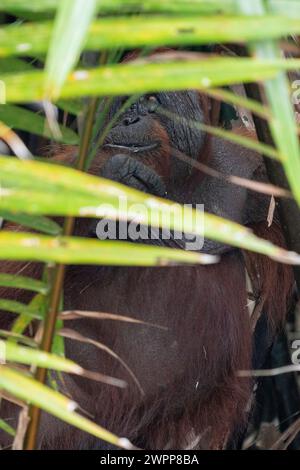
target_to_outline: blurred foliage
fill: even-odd
[[[300,203],[300,167],[298,130],[290,97],[290,85],[286,73],[299,68],[300,58],[283,58],[282,40],[295,47],[292,41],[300,32],[300,2],[296,0],[150,0],[146,1],[124,0],[1,0],[0,57],[0,103],[0,137],[15,155],[0,157],[0,216],[6,220],[29,228],[39,233],[1,231],[0,236],[0,259],[44,262],[43,278],[39,280],[18,276],[0,274],[0,287],[31,290],[37,294],[28,305],[0,298],[0,309],[19,315],[10,331],[1,331],[0,352],[5,355],[7,364],[0,366],[0,388],[21,400],[41,408],[91,434],[121,447],[131,447],[127,440],[122,440],[75,412],[76,404],[56,390],[37,381],[31,368],[26,374],[13,368],[17,363],[84,375],[85,371],[78,365],[63,357],[64,345],[58,333],[62,323],[53,317],[56,328],[51,351],[42,351],[43,345],[23,334],[34,319],[47,323],[54,289],[63,306],[63,287],[56,277],[46,275],[50,270],[61,269],[62,264],[139,265],[149,266],[182,263],[212,263],[217,259],[204,254],[117,242],[103,242],[72,237],[73,216],[126,218],[130,221],[141,214],[133,211],[125,215],[118,211],[118,198],[125,197],[131,204],[143,203],[147,209],[141,221],[150,221],[153,207],[158,208],[159,216],[155,226],[174,229],[179,227],[179,211],[170,202],[144,194],[117,183],[81,173],[94,154],[89,144],[95,126],[104,121],[105,115],[96,118],[96,108],[101,103],[110,103],[110,96],[170,90],[198,89],[229,103],[239,105],[268,119],[276,148],[242,138],[238,142],[281,161],[296,202]],[[196,213],[191,210],[185,214],[184,229],[189,232],[258,252],[282,261],[299,263],[299,257],[258,238],[245,228],[206,213],[203,227],[192,223]],[[44,162],[42,155],[33,156],[20,147],[19,138],[42,138],[39,148],[55,142],[80,146],[76,170]],[[215,88],[256,81],[263,84],[267,101],[266,105],[234,95],[229,91]],[[148,60],[147,53],[159,47],[176,47],[182,56],[171,55],[168,59]],[[132,63],[120,63],[126,51],[140,49],[139,60]],[[244,43],[250,57],[239,57],[234,50],[234,44]],[[205,129],[210,132],[232,140],[231,134],[223,129]],[[12,436],[16,431],[0,419],[0,428]],[[114,208],[110,214],[99,213],[99,206],[105,203]],[[63,228],[49,216],[62,216],[67,219]],[[222,53],[217,55],[213,46],[221,47]],[[25,155],[31,162],[18,160]]]

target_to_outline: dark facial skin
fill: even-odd
[[[151,146],[160,144],[149,136],[148,132],[153,124],[153,120],[158,120],[167,132],[169,139],[175,147],[193,158],[197,158],[203,144],[204,135],[202,131],[185,125],[180,119],[180,117],[186,118],[199,122],[203,122],[204,118],[198,94],[193,91],[183,91],[185,92],[162,93],[148,95],[144,95],[125,112],[111,132],[107,140],[113,144],[119,144],[123,146],[135,147],[136,151],[141,150],[145,147],[145,151],[151,150]],[[176,121],[163,115],[160,109],[165,110],[177,117]],[[116,100],[112,108],[112,114],[118,109],[120,101]]]
[[[207,100],[205,102],[196,91],[184,91],[180,92],[161,93],[142,96],[135,102],[119,117],[105,140],[104,149],[110,152],[110,157],[101,170],[101,175],[142,191],[161,197],[166,197],[179,203],[204,204],[205,211],[245,225],[266,220],[270,198],[248,190],[242,187],[202,174],[198,181],[192,183],[191,175],[195,172],[191,163],[177,158],[176,150],[196,161],[207,162],[213,168],[226,175],[235,175],[260,181],[267,181],[264,167],[261,157],[257,154],[215,137],[209,137],[209,146],[207,147],[207,135],[189,122],[209,123]],[[206,239],[203,251],[221,253],[230,249],[229,247]],[[109,121],[125,102],[127,98],[117,98],[112,104],[108,118]],[[173,246],[172,241],[167,241],[169,245]]]
[[[157,172],[163,177],[166,172],[169,179],[180,184],[191,174],[191,167],[185,163],[173,158],[171,146],[192,158],[197,159],[202,148],[205,136],[203,132],[193,127],[189,127],[180,117],[186,118],[203,123],[204,117],[198,94],[194,91],[183,91],[185,92],[161,93],[141,96],[137,102],[133,103],[118,120],[107,137],[104,147],[113,150],[115,154],[123,154],[132,156],[137,160],[154,166]],[[113,102],[109,116],[110,120],[122,105],[126,99],[117,99]],[[163,114],[164,110],[175,116],[175,120]],[[163,165],[171,167],[164,171],[160,171]],[[157,160],[164,160],[159,162],[160,169],[157,168]]]
[[[92,343],[66,339],[66,356],[88,370],[97,371],[126,381],[128,388],[120,389],[78,376],[64,376],[61,390],[77,402],[83,411],[96,422],[117,435],[129,438],[136,446],[146,449],[186,449],[197,436],[201,437],[197,448],[223,449],[226,437],[235,429],[240,433],[247,420],[245,412],[249,405],[253,386],[252,379],[241,379],[236,372],[251,369],[253,331],[246,306],[248,302],[245,269],[254,274],[260,299],[267,299],[265,310],[274,324],[279,325],[286,313],[286,303],[291,287],[290,274],[284,265],[277,266],[261,255],[242,253],[222,244],[206,240],[202,252],[222,253],[219,264],[208,266],[137,267],[115,266],[68,266],[64,286],[64,309],[117,314],[115,321],[83,317],[66,322],[64,327],[76,331],[81,337],[92,339]],[[181,117],[206,123],[207,115],[205,106],[196,92],[181,92],[144,96],[117,121],[95,160],[92,172],[150,194],[189,204],[204,203],[206,211],[252,226],[258,221],[264,221],[258,234],[280,245],[275,223],[269,229],[265,223],[269,198],[204,174],[193,182],[193,165],[175,158],[175,149],[228,175],[236,174],[245,178],[265,181],[265,174],[261,158],[254,153],[220,139],[209,137],[187,124]],[[111,446],[43,413],[38,441],[41,449],[87,449],[110,450]],[[1,271],[13,274],[19,273],[37,279],[42,277],[41,264],[5,262]],[[94,236],[98,220],[77,219],[74,236]],[[1,287],[0,297],[27,303],[32,299],[32,292],[6,289]],[[5,401],[0,416],[16,428],[18,414],[11,403]],[[162,237],[152,243],[186,249],[185,241],[167,240]],[[100,346],[107,346],[130,368],[143,390],[143,394],[123,364]],[[12,313],[0,314],[0,329],[10,329]],[[259,341],[255,345],[257,351],[265,351],[270,341],[258,332]],[[158,112],[160,105],[180,117],[173,120]],[[11,437],[0,431],[0,446],[11,446]],[[111,116],[120,108],[123,100],[114,100]],[[122,316],[134,318],[142,323],[119,321]]]

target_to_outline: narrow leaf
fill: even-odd
[[[71,2],[68,0],[61,0],[59,4],[52,34],[52,38],[48,49],[48,53],[46,63],[45,88],[45,96],[50,99],[59,95],[59,91],[71,69],[73,68],[78,60],[83,45],[87,31],[95,11],[95,0],[74,0]]]
[[[47,79],[47,86],[52,86],[57,93],[67,74],[71,70],[78,60],[79,54],[83,45],[89,50],[147,47],[191,45],[200,45],[212,43],[230,43],[279,38],[300,33],[300,27],[299,18],[287,17],[282,15],[246,16],[238,15],[230,17],[219,16],[207,17],[198,15],[169,17],[165,16],[142,16],[102,18],[93,22],[88,30],[89,24],[93,15],[93,0],[78,0],[71,2],[67,0],[63,0],[60,4],[55,23],[45,22],[4,27],[0,32],[0,56],[19,55],[34,55],[48,53],[46,65]],[[85,45],[83,42],[86,34]]]
[[[48,353],[28,347],[22,346],[9,342],[0,341],[0,346],[5,352],[5,357],[6,361],[17,362],[23,364],[32,365],[32,364],[37,366],[79,375],[82,375],[82,367],[81,367],[72,361],[53,354]]]
[[[167,91],[193,89],[202,89],[245,82],[259,81],[274,77],[281,70],[292,70],[300,67],[300,59],[281,59],[267,60],[244,58],[228,58],[222,57],[183,62],[182,61],[163,63],[139,63],[118,64],[90,69],[77,70],[69,74],[60,93],[61,98],[67,99],[84,96],[92,96],[131,95],[137,93],[157,92],[163,89]],[[2,74],[1,79],[6,85],[6,102],[18,102],[39,101],[45,99],[44,86],[44,73],[40,71],[35,71],[15,74]]]
[[[139,13],[160,12],[174,13],[181,12],[198,12],[202,13],[225,12],[234,12],[234,0],[191,0],[188,2],[185,0],[146,0],[142,2],[135,0],[96,0],[97,11],[100,13],[130,13],[141,12]],[[32,0],[29,2],[26,0],[1,0],[0,11],[8,9],[17,13],[20,11],[37,12],[55,12],[60,0]]]
[[[74,412],[77,406],[75,402],[55,391],[43,385],[28,377],[5,366],[0,366],[0,388],[5,390],[20,399],[37,406],[66,422],[77,427],[82,430],[89,433],[114,445],[127,449],[133,448],[127,439],[121,439],[113,434],[84,417]]]
[[[79,141],[78,135],[70,129],[61,125],[59,127],[59,133],[54,135],[51,131],[44,117],[36,113],[20,107],[12,105],[2,105],[0,108],[0,120],[5,123],[9,128],[21,130],[63,143],[71,145],[76,145]]]
[[[0,273],[0,286],[29,290],[43,294],[48,294],[48,287],[45,282],[40,281],[27,277],[23,277],[23,276]]]
[[[38,162],[23,162],[5,157],[0,157],[0,182],[2,186],[0,202],[0,209],[13,210],[22,210],[26,200],[26,211],[30,213],[44,213],[56,215],[69,215],[85,217],[108,218],[133,221],[153,227],[161,227],[197,235],[268,255],[278,260],[294,263],[299,263],[300,258],[294,253],[289,253],[267,241],[254,236],[249,229],[211,214],[204,214],[204,223],[199,211],[184,207],[167,200],[154,197],[112,181],[85,174],[70,168]],[[42,260],[69,263],[157,265],[172,262],[212,262],[216,259],[199,254],[156,247],[138,246],[116,242],[63,238],[53,239],[47,237],[24,234],[11,234],[3,232],[0,235],[0,257],[5,259]],[[32,187],[36,187],[39,191],[31,193]]]
[[[39,232],[45,233],[49,235],[58,235],[62,233],[62,229],[59,224],[48,218],[41,216],[35,216],[26,214],[9,212],[0,210],[0,217],[7,221],[15,223],[22,226],[30,228]]]
[[[26,329],[33,320],[32,316],[25,313],[21,313],[17,318],[12,325],[11,330],[14,334],[21,335]],[[46,297],[41,294],[36,294],[33,298],[28,305],[31,310],[37,312],[41,313],[41,318],[44,318],[46,313]],[[16,342],[14,338],[8,339],[13,342]]]
[[[93,380],[97,380],[113,386],[123,387],[126,385],[124,381],[98,373],[98,372],[87,371],[73,361],[54,354],[24,346],[19,345],[8,341],[4,341],[0,340],[0,347],[4,354],[4,358],[5,362],[13,362],[45,368],[58,371],[92,378]]]
[[[235,0],[148,0],[141,1],[132,0],[96,0],[97,12],[104,14],[143,13],[157,13],[182,14],[186,13],[206,15],[220,13],[232,14],[236,13],[236,5]],[[8,11],[17,14],[26,12],[31,13],[54,13],[58,6],[60,0],[31,0],[29,3],[28,0],[1,0],[0,11]],[[268,0],[268,2],[276,13],[295,18],[300,18],[300,5],[298,0]]]
[[[28,233],[15,233],[2,231],[0,234],[0,259],[23,260],[54,262],[65,264],[93,264],[102,265],[165,266],[170,264],[179,263],[195,264],[199,263],[210,264],[218,259],[215,256],[172,249],[152,246],[136,245],[126,242],[104,241],[74,237],[65,237],[53,238],[45,236],[39,236]],[[16,313],[25,313],[39,319],[42,316],[27,306],[15,301],[0,299],[0,308],[6,310]]]
[[[0,420],[0,429],[7,433],[8,434],[14,437],[16,433],[15,429],[10,426],[7,422],[1,419]]]
[[[17,301],[13,300],[4,299],[0,299],[0,309],[3,311],[18,314],[24,314],[32,319],[37,319],[41,320],[43,318],[42,314],[38,311],[27,305]]]

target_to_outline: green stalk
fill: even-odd
[[[52,345],[55,332],[55,327],[57,319],[65,275],[66,266],[63,264],[58,264],[55,269],[53,282],[49,302],[49,309],[44,322],[43,336],[41,341],[40,350],[47,352],[51,352]],[[85,159],[87,155],[92,134],[94,118],[98,103],[98,99],[92,98],[88,108],[80,143],[79,153],[76,165],[76,168],[81,171],[84,169]],[[25,450],[35,450],[41,414],[40,408],[36,406],[32,406],[29,411],[30,421],[26,436]],[[74,228],[75,217],[66,217],[63,232],[64,236],[71,236]],[[42,384],[46,383],[47,369],[43,368],[38,368],[36,374],[36,380]]]

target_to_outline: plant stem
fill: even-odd
[[[62,264],[58,264],[55,269],[51,292],[50,294],[48,314],[46,315],[40,349],[46,352],[50,352],[52,348],[53,336],[54,338],[56,323],[65,275],[66,266]],[[92,98],[89,104],[85,120],[84,127],[81,138],[78,158],[76,164],[76,168],[81,171],[84,169],[85,159],[88,154],[89,147],[91,139],[95,114],[98,103],[98,98]],[[25,446],[25,450],[34,450],[36,446],[36,442],[38,433],[41,414],[40,408],[36,406],[32,406],[29,411],[30,423],[27,430]],[[66,217],[64,225],[63,234],[66,236],[71,236],[73,232],[75,221],[75,217]],[[35,379],[42,384],[46,383],[47,369],[43,368],[37,368]]]

